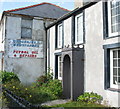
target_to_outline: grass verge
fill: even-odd
[[[71,101],[65,104],[61,104],[50,106],[43,106],[45,107],[106,107],[104,105],[92,103],[87,103],[79,101]],[[72,109],[73,109],[74,108],[72,108]]]

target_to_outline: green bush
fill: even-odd
[[[62,84],[60,80],[54,79],[56,80],[50,80],[48,83],[44,84],[43,83],[42,90],[47,91],[52,94],[58,97],[61,97],[62,93]]]
[[[1,72],[2,83],[5,83],[10,81],[14,79],[14,80],[19,81],[19,79],[17,75],[15,73],[11,72],[1,71],[0,74]]]
[[[92,93],[86,92],[84,94],[79,96],[77,100],[78,101],[80,101],[90,103],[99,103],[100,104],[103,98],[100,94],[99,96],[97,93],[90,92]]]
[[[33,85],[29,86],[26,86],[20,83],[21,82],[16,82],[15,80],[11,80],[11,81],[4,84],[4,87],[8,89],[14,93],[16,95],[22,98],[23,98],[31,103],[36,104],[36,103],[39,104],[43,102],[49,101],[52,100],[58,99],[61,94],[62,94],[62,90],[61,83],[59,80],[52,80],[46,83],[43,83],[42,86],[38,87],[34,87]]]
[[[52,80],[53,78],[53,70],[49,68],[48,67],[46,76],[48,80]]]
[[[36,84],[37,87],[42,86],[42,84],[47,82],[48,81],[47,76],[43,75],[44,76],[41,76],[37,79]]]

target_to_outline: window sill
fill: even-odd
[[[108,90],[116,92],[119,92],[120,94],[120,89],[110,88],[108,88]]]
[[[104,38],[104,40],[113,38],[120,37],[120,35],[116,35],[118,36],[109,36]]]

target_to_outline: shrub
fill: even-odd
[[[15,73],[11,72],[1,71],[0,74],[1,72],[2,83],[5,83],[10,81],[13,80],[19,81],[19,79],[17,75]]]
[[[42,85],[44,86],[41,86],[45,88],[41,90],[48,91],[50,92],[48,93],[51,93],[56,96],[61,97],[62,93],[62,85],[61,81],[56,79],[57,80],[51,80],[47,83]]]
[[[33,85],[36,87],[42,86],[43,83],[47,83],[49,81],[53,79],[53,73],[51,69],[49,67],[46,75],[43,75],[37,78],[36,83]]]
[[[58,99],[62,92],[61,82],[58,80],[52,80],[46,83],[43,83],[41,87],[33,87],[33,85],[29,86],[25,86],[19,82],[14,81],[16,80],[11,80],[11,81],[4,84],[4,87],[10,90],[11,91],[16,95],[22,98],[23,98],[31,103],[36,104],[36,103],[40,104],[40,103],[52,100]]]
[[[99,103],[100,104],[103,98],[100,94],[99,96],[97,93],[90,92],[92,93],[86,92],[84,94],[79,96],[77,100],[78,101],[80,101],[90,103]]]
[[[48,67],[46,76],[48,80],[52,80],[53,78],[53,70],[49,68]]]
[[[39,86],[37,87],[42,86],[42,84],[47,82],[48,81],[47,76],[43,75],[45,76],[40,76],[37,80],[36,82],[36,86]]]

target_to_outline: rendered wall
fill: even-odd
[[[51,27],[49,30],[50,34],[49,38],[50,42],[50,54],[49,52],[50,56],[49,55],[50,58],[50,68],[53,70],[54,74],[55,77],[55,54],[61,53],[62,49],[55,49],[55,26]],[[63,25],[64,31],[63,35],[64,33],[64,38],[63,41],[64,39],[64,43],[63,47],[68,46],[68,44],[70,48],[71,44],[71,18],[67,18],[69,19],[64,20]]]
[[[120,106],[119,99],[120,101],[120,93],[107,90],[104,89],[104,52],[103,45],[106,44],[118,43],[118,41],[119,41],[117,37],[115,38],[107,39],[103,39],[103,15],[102,2],[100,2],[95,5],[85,10],[85,45],[85,91],[92,91],[102,95],[106,101],[107,101],[109,105],[113,106],[118,107]]]
[[[44,57],[45,53],[44,54],[45,46],[45,39],[44,22],[41,20],[39,20],[33,19],[33,23],[32,38],[31,40],[36,41],[43,41],[43,58],[14,58],[8,57],[9,51],[10,53],[9,46],[9,40],[17,40],[17,39],[21,40],[21,22],[21,18],[19,17],[12,17],[8,16],[7,18],[6,27],[6,34],[5,47],[4,64],[4,70],[11,72],[16,72],[19,77],[22,83],[23,82],[25,84],[29,84],[33,82],[35,82],[36,78],[44,74],[45,68],[45,61]],[[30,40],[28,39],[22,39],[23,40]]]

